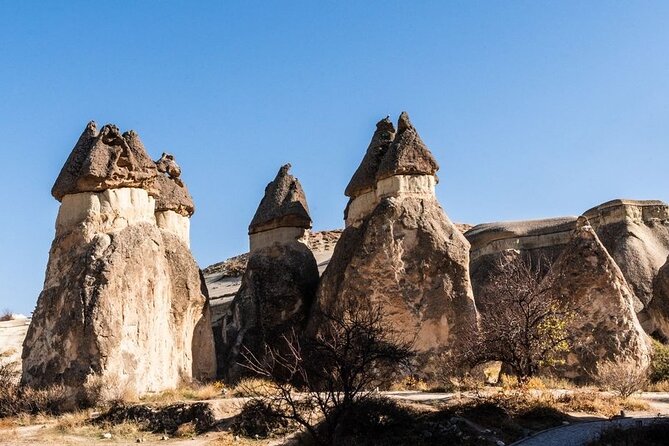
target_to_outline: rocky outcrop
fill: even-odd
[[[669,254],[669,205],[657,200],[626,200],[616,199],[587,210],[583,215],[587,217],[601,242],[620,268],[626,280],[643,305],[638,316],[645,329],[651,334],[658,312],[653,310],[653,316],[646,309],[654,295],[653,286],[657,273]],[[560,217],[551,219],[480,224],[464,233],[471,244],[471,269],[474,291],[479,309],[483,309],[488,299],[486,289],[495,265],[507,250],[517,250],[534,262],[552,263],[559,256],[570,239],[570,235],[575,226],[576,217]]]
[[[137,135],[131,132],[120,135],[116,127],[107,125],[100,133],[95,132],[95,124],[89,124],[63,168],[54,188],[54,196],[62,201],[56,223],[56,234],[51,248],[43,291],[39,297],[23,348],[23,383],[39,387],[60,383],[78,391],[93,374],[108,378],[139,394],[175,387],[182,381],[212,377],[215,371],[213,342],[206,298],[202,293],[199,270],[183,237],[160,227],[156,220],[155,181],[159,171],[146,153]]]
[[[659,270],[654,280],[653,287],[653,297],[646,309],[650,322],[647,331],[656,339],[664,343],[669,343],[669,257],[666,262]]]
[[[569,327],[568,331],[575,339],[571,352],[567,355],[565,365],[556,367],[561,375],[571,378],[587,378],[589,373],[594,372],[598,363],[605,360],[622,359],[636,362],[639,367],[645,367],[649,364],[651,349],[649,339],[643,330],[636,316],[642,305],[627,282],[617,264],[600,241],[595,231],[585,217],[580,217],[570,240],[544,280],[549,284],[551,292],[568,302],[573,311],[573,317],[568,319]]]
[[[173,155],[164,153],[156,163],[158,173],[155,183],[157,192],[155,202],[155,216],[158,227],[179,237],[186,245],[190,245],[190,218],[196,210],[191,196],[187,188],[181,179],[181,170],[175,160]]]
[[[279,171],[276,177],[267,187],[263,198],[249,228],[251,251],[239,289],[223,322],[220,343],[218,347],[219,373],[228,380],[236,380],[245,372],[241,365],[244,353],[249,352],[261,359],[267,347],[281,347],[283,335],[289,336],[294,329],[299,334],[303,329],[313,300],[319,277],[316,261],[307,244],[311,221],[305,195],[297,179],[289,174],[290,165],[284,165]]]
[[[389,323],[401,329],[407,339],[415,339],[415,346],[424,360],[432,352],[442,351],[457,340],[458,331],[474,331],[478,317],[469,280],[469,243],[448,218],[439,204],[434,193],[437,165],[407,117],[403,112],[396,135],[387,119],[379,122],[371,144],[347,191],[351,199],[347,207],[346,226],[321,279],[309,331],[318,331],[322,313],[336,313],[342,303],[365,300],[381,306]],[[363,171],[367,177],[361,178]]]
[[[587,217],[596,231],[601,241],[618,265],[637,296],[646,307],[653,296],[653,282],[657,273],[669,254],[669,206],[661,201],[655,200],[625,200],[617,199],[602,204],[585,212],[583,215]]]

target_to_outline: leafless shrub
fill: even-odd
[[[364,300],[360,302],[348,301],[342,302],[339,311],[320,314],[321,325],[317,334],[307,339],[300,339],[295,333],[283,337],[283,345],[276,348],[268,348],[262,359],[257,358],[248,350],[244,353],[245,361],[244,366],[257,375],[267,379],[274,387],[274,391],[264,397],[264,402],[277,416],[291,420],[303,427],[318,444],[335,444],[337,431],[341,422],[354,405],[371,397],[377,387],[387,385],[395,372],[413,356],[412,343],[407,341],[396,331],[385,323],[381,307]],[[296,388],[304,392],[296,392]]]
[[[645,387],[648,383],[648,369],[640,366],[636,362],[627,360],[619,360],[615,361],[606,361],[598,365],[595,378],[597,382],[605,388],[614,390],[624,399],[628,399],[631,395]]]
[[[7,321],[9,321],[13,319],[13,313],[12,311],[8,309],[4,309],[0,315],[0,322]]]
[[[133,399],[130,391],[128,388],[127,383],[117,376],[105,376],[93,374],[88,376],[84,384],[83,389],[82,401],[83,405],[90,407],[95,407],[108,406],[123,403]]]
[[[567,324],[575,318],[575,312],[568,300],[562,299],[553,292],[554,277],[550,271],[550,265],[545,261],[534,264],[528,260],[520,258],[513,258],[499,261],[490,286],[491,299],[494,299],[494,307],[482,312],[480,332],[471,334],[462,353],[462,359],[468,366],[474,366],[491,361],[501,361],[511,367],[522,383],[538,373],[541,368],[559,364],[561,356],[570,350],[572,340]]]

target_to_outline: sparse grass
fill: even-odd
[[[266,445],[272,440],[262,440],[250,439],[242,437],[237,436],[231,433],[222,433],[219,437],[208,442],[206,446],[259,446]]]
[[[9,321],[13,319],[13,313],[12,311],[8,309],[4,309],[0,314],[0,322]]]
[[[557,407],[564,411],[575,412],[581,412],[610,417],[620,414],[621,410],[639,411],[648,410],[650,406],[645,402],[631,398],[624,399],[616,395],[612,395],[600,392],[587,391],[579,392],[578,391],[562,395],[555,400]]]
[[[206,384],[196,384],[182,385],[175,389],[170,389],[156,393],[146,394],[141,397],[140,401],[144,403],[165,404],[170,404],[182,401],[197,401],[215,399],[223,396],[227,391],[222,383],[217,382]]]

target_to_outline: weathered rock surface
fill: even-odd
[[[660,267],[664,264],[669,253],[669,205],[657,200],[622,200],[618,199],[604,203],[584,212],[602,243],[618,265],[634,293],[644,305],[638,316],[643,326],[649,333],[653,331],[654,317],[659,314],[654,310],[652,317],[645,309],[653,297],[653,283]],[[493,266],[508,249],[518,250],[535,262],[551,263],[559,256],[570,239],[570,233],[575,228],[576,217],[560,217],[551,219],[481,224],[464,233],[471,244],[471,270],[474,292],[481,311],[489,299],[486,293],[487,284],[494,271]]]
[[[266,347],[280,347],[283,343],[282,336],[289,336],[294,329],[297,334],[303,330],[315,293],[319,277],[316,260],[307,245],[308,229],[311,225],[305,196],[297,179],[288,173],[290,165],[282,166],[273,182],[269,184],[249,229],[251,250],[240,288],[223,320],[220,343],[218,347],[219,373],[229,380],[236,380],[246,371],[238,364],[244,360],[243,356],[247,351],[259,358],[263,357]],[[270,228],[259,232],[259,228]]]
[[[650,320],[647,330],[653,337],[664,343],[669,343],[669,257],[666,262],[659,270],[654,280],[653,289],[653,297],[647,307],[647,313]]]
[[[60,202],[65,195],[83,192],[97,192],[115,188],[132,187],[147,189],[153,195],[155,191],[153,184],[157,173],[155,165],[146,152],[138,135],[132,131],[121,134],[120,130],[114,125],[106,125],[98,132],[95,122],[91,121],[83,132],[61,171],[52,189],[52,195]]]
[[[156,186],[157,190],[156,203],[156,212],[172,211],[182,216],[187,217],[192,216],[195,211],[193,200],[187,188],[180,177],[181,173],[181,169],[176,162],[173,155],[169,154],[163,153],[162,157],[155,163],[159,174],[156,178]]]
[[[618,265],[637,296],[646,306],[653,297],[653,281],[658,271],[664,264],[669,253],[669,206],[661,201],[655,200],[622,200],[618,199],[607,202],[589,210],[584,213],[595,229],[601,241]]]
[[[551,291],[563,299],[567,299],[575,314],[569,329],[576,341],[566,359],[566,365],[557,367],[559,373],[569,378],[586,377],[588,372],[594,372],[598,363],[605,360],[622,359],[636,362],[640,368],[649,365],[651,348],[650,343],[636,316],[642,305],[627,282],[618,266],[599,239],[595,231],[585,218],[581,216],[573,233],[572,238],[554,264],[550,272],[544,280],[551,284]]]
[[[63,194],[56,225],[56,235],[51,248],[43,291],[40,295],[23,347],[23,383],[39,387],[62,383],[76,390],[81,388],[92,374],[111,378],[139,394],[174,387],[182,381],[212,377],[215,372],[214,348],[206,297],[202,294],[199,270],[186,244],[181,238],[157,226],[155,200],[146,189],[122,186],[134,169],[125,170],[126,177],[118,177],[118,165],[103,172],[113,178],[96,177],[100,186],[110,189]],[[92,139],[101,138],[102,143],[83,145],[78,143],[68,161],[77,160],[118,160],[120,142],[108,143],[105,136],[94,135]],[[126,140],[135,158],[149,159],[133,135]],[[119,133],[111,126],[105,126],[102,132]]]
[[[433,190],[437,165],[404,114],[400,120],[398,132],[379,166],[387,166],[382,173],[374,172],[375,183],[374,202],[370,211],[358,213],[355,222],[349,223],[341,236],[319,285],[310,331],[317,331],[321,312],[329,313],[337,311],[342,302],[354,302],[363,299],[381,306],[391,324],[401,328],[407,339],[415,339],[415,346],[422,353],[441,351],[456,340],[459,330],[474,330],[478,317],[469,280],[469,243],[448,218],[437,201]]]
[[[280,227],[311,229],[311,220],[305,195],[300,184],[293,176],[289,174],[290,163],[281,167],[274,180],[266,186],[265,194],[249,226],[249,234],[261,232]]]

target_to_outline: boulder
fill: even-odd
[[[97,375],[139,394],[176,387],[180,382],[213,377],[216,369],[206,296],[202,295],[200,273],[187,245],[181,238],[157,226],[154,181],[158,171],[152,161],[152,169],[136,168],[138,161],[127,162],[118,160],[150,160],[134,133],[125,133],[121,140],[110,138],[119,131],[108,124],[98,135],[90,124],[65,164],[54,189],[62,202],[59,211],[44,284],[23,347],[23,383],[37,387],[64,384],[75,392],[83,388],[87,381]],[[92,169],[101,159],[116,160],[105,170]],[[76,181],[64,180],[76,172],[80,175]],[[152,171],[151,186],[144,182]],[[75,185],[75,189],[63,188],[63,184]],[[147,189],[135,186],[146,185]]]

